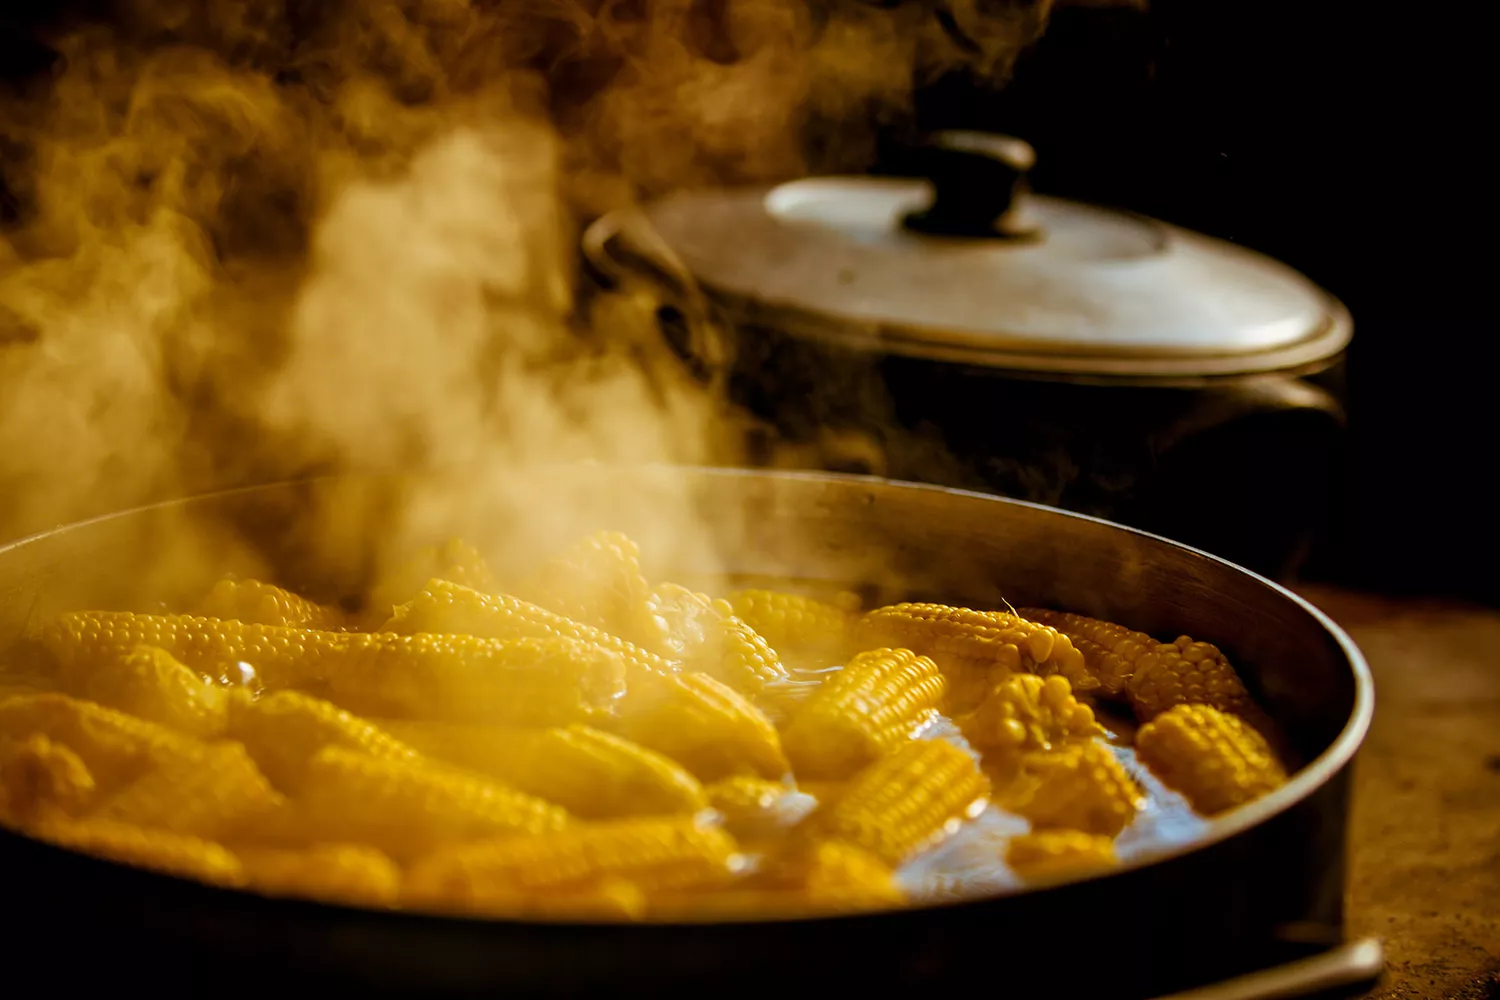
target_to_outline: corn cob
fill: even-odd
[[[676,760],[704,782],[742,774],[781,779],[789,769],[777,731],[764,714],[735,690],[704,674],[690,673],[655,679],[631,692],[622,704],[617,728],[625,737]]]
[[[149,646],[137,646],[118,660],[116,664],[89,675],[83,694],[89,699],[199,738],[212,738],[222,733],[226,724],[227,692],[176,660],[165,650]]]
[[[371,612],[380,617],[386,617],[393,607],[408,600],[433,578],[445,580],[484,592],[492,592],[496,587],[495,579],[485,559],[472,545],[459,539],[451,539],[441,546],[429,546],[419,549],[403,562],[383,573],[371,589],[367,605]]]
[[[589,819],[658,814],[691,813],[707,807],[703,785],[675,761],[618,736],[582,726],[545,730],[506,730],[470,725],[400,721],[388,723],[390,732],[427,756],[468,770],[559,805],[575,815]]]
[[[949,702],[955,712],[967,711],[996,683],[1011,673],[1062,674],[1078,691],[1087,691],[1095,684],[1084,669],[1083,658],[1068,639],[1054,629],[1007,612],[974,610],[935,604],[907,603],[876,609],[866,614],[854,628],[854,644],[860,649],[882,646],[907,648],[932,658],[952,683]]]
[[[733,839],[721,829],[690,819],[651,818],[619,820],[571,828],[558,834],[476,842],[443,849],[417,862],[410,870],[406,885],[408,899],[421,903],[454,903],[470,906],[511,899],[531,893],[584,890],[606,879],[624,879],[648,893],[720,886],[733,880],[746,864]]]
[[[283,588],[253,579],[241,580],[230,577],[219,581],[204,599],[198,610],[199,616],[227,620],[236,620],[251,624],[293,627],[330,631],[344,631],[352,626],[351,617],[340,609],[324,606]]]
[[[1287,774],[1264,737],[1243,720],[1207,705],[1179,705],[1160,714],[1139,729],[1135,743],[1141,760],[1171,788],[1183,794],[1198,813],[1213,815],[1257,799],[1287,782]]]
[[[1047,749],[1071,739],[1087,738],[1103,734],[1091,708],[1077,701],[1066,679],[1058,675],[1043,678],[1029,674],[1016,674],[996,685],[974,713],[959,720],[962,731],[973,746],[983,752],[995,751],[1014,753]]]
[[[708,642],[711,629],[724,615],[706,594],[696,593],[675,583],[660,583],[647,593],[645,607],[645,619],[650,647],[657,650],[668,659],[680,661],[699,650]]]
[[[236,857],[222,845],[198,838],[156,830],[148,830],[106,819],[91,818],[78,820],[50,820],[32,827],[27,833],[60,847],[131,866],[228,887],[243,885],[243,872]]]
[[[1078,874],[1112,866],[1116,860],[1111,837],[1064,829],[1043,831],[1014,837],[1008,843],[1006,861],[1018,876],[1029,880],[1049,878],[1064,874]]]
[[[495,640],[456,635],[323,632],[182,616],[158,616],[108,612],[67,613],[44,628],[43,639],[66,673],[85,675],[120,652],[141,644],[161,647],[191,668],[210,673],[223,664],[247,663],[270,688],[319,686],[334,701],[352,710],[387,716],[423,715],[532,725],[565,724],[608,707],[623,691],[623,666],[617,654],[569,639]]]
[[[854,612],[860,599],[852,593],[842,594],[832,603],[801,595],[771,590],[750,589],[737,591],[729,596],[728,601],[735,615],[745,622],[775,648],[789,657],[833,663],[841,660],[849,642],[849,634],[857,619]]]
[[[202,741],[167,728],[97,704],[54,693],[12,696],[0,702],[0,732],[19,740],[38,733],[65,746],[78,756],[102,791],[109,791],[139,776],[151,768],[178,758],[196,758],[206,746]]]
[[[1223,654],[1214,646],[1182,636],[1173,643],[1160,643],[1148,635],[1108,622],[1066,613],[1027,609],[1027,613],[1084,642],[1083,650],[1090,674],[1098,678],[1101,692],[1110,695],[1125,694],[1139,719],[1146,721],[1176,704],[1206,704],[1234,714],[1254,714],[1256,710],[1245,686]]]
[[[720,814],[727,830],[739,839],[763,839],[788,830],[807,816],[817,805],[816,800],[784,783],[760,778],[742,776],[726,779],[708,786],[706,790],[709,805]]]
[[[1174,643],[1160,645],[1137,661],[1135,671],[1127,686],[1126,693],[1138,719],[1146,721],[1179,704],[1202,704],[1248,718],[1260,719],[1261,715],[1240,678],[1221,651],[1211,644],[1180,636]]]
[[[799,887],[806,901],[818,907],[861,908],[898,905],[904,902],[904,895],[895,883],[891,868],[870,852],[848,844],[835,842],[818,842],[801,853]]]
[[[292,794],[300,788],[307,765],[318,752],[329,746],[381,759],[417,760],[418,752],[378,727],[328,702],[296,691],[282,691],[255,699],[238,695],[231,699],[228,732],[231,737],[242,742],[259,767],[277,788]]]
[[[747,624],[732,615],[723,615],[709,626],[709,639],[697,656],[690,657],[689,664],[703,672],[716,677],[737,690],[752,696],[759,695],[768,684],[776,684],[787,680],[788,674],[776,650]]]
[[[223,743],[207,746],[199,757],[170,761],[140,778],[100,804],[96,816],[139,827],[216,840],[231,834],[255,815],[277,807],[280,797],[272,790],[241,744]]]
[[[628,680],[647,674],[665,675],[675,672],[675,666],[657,655],[600,629],[581,623],[508,595],[482,593],[474,589],[443,580],[432,580],[409,602],[396,608],[394,616],[382,626],[382,630],[407,635],[417,633],[454,633],[499,640],[563,638],[599,647],[618,655],[626,666]]]
[[[415,857],[451,843],[505,835],[552,833],[564,827],[569,819],[562,809],[508,787],[423,761],[381,759],[328,746],[308,763],[298,801],[315,842],[362,842],[402,860]]]
[[[901,905],[906,901],[888,866],[863,849],[832,840],[803,845],[789,854],[772,860],[768,868],[747,879],[745,886],[709,893],[658,893],[649,897],[653,916],[683,919],[744,919],[882,909]]]
[[[971,755],[941,739],[910,741],[858,774],[836,802],[819,810],[806,825],[812,838],[841,841],[866,850],[893,868],[955,831],[963,820],[976,816],[984,807],[990,786]]]
[[[96,790],[93,778],[78,755],[65,746],[52,742],[46,735],[36,734],[21,740],[11,740],[0,734],[0,822],[20,826],[48,817],[78,815],[86,810]]]
[[[647,606],[649,586],[641,571],[639,546],[620,532],[599,531],[579,539],[548,561],[516,591],[520,596],[547,609],[631,640],[649,639],[652,629]]]
[[[234,851],[244,871],[246,886],[253,891],[272,896],[306,897],[337,903],[390,908],[400,901],[401,872],[388,856],[372,848],[355,844],[330,844],[303,849],[241,848]]]
[[[945,692],[945,682],[933,660],[906,649],[878,649],[855,655],[843,669],[825,681],[794,716],[783,734],[784,745],[798,775],[816,779],[846,777],[913,737],[936,717],[937,707]]]
[[[1110,622],[1073,614],[1037,608],[1021,608],[1020,613],[1026,618],[1055,628],[1069,638],[1084,656],[1085,670],[1095,679],[1099,693],[1107,697],[1115,697],[1123,693],[1134,670],[1134,663],[1139,656],[1159,644],[1150,636]]]
[[[1091,741],[1070,744],[1058,750],[1029,753],[1024,759],[1022,776],[1006,803],[1011,810],[1028,819],[1037,828],[1061,828],[1114,837],[1134,818],[1142,794],[1112,752],[1103,744]]]

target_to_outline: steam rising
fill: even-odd
[[[115,4],[106,22],[62,29],[50,40],[60,57],[51,78],[22,84],[0,105],[0,170],[18,210],[0,234],[0,538],[160,497],[317,472],[468,468],[462,488],[521,522],[554,516],[526,487],[532,470],[557,461],[738,462],[740,420],[674,362],[652,327],[649,303],[611,302],[587,329],[575,304],[574,245],[582,217],[681,185],[768,180],[864,162],[877,127],[904,114],[914,78],[961,63],[997,75],[1040,28],[1047,4],[969,0],[879,5],[848,0],[134,0]],[[663,534],[690,537],[686,507],[662,511]]]

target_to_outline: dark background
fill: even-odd
[[[1459,5],[1386,8],[1343,0],[1157,0],[1150,9],[1059,8],[1042,42],[1022,60],[1012,84],[999,92],[956,77],[921,91],[917,116],[923,127],[978,127],[1010,132],[1032,141],[1041,157],[1033,185],[1046,192],[1127,207],[1254,247],[1299,268],[1348,303],[1357,324],[1349,359],[1350,445],[1336,515],[1303,574],[1383,590],[1454,594],[1500,604],[1500,535],[1493,529],[1494,402],[1500,391],[1489,364],[1496,330],[1489,281],[1496,233],[1489,36]],[[0,74],[13,78],[46,66],[23,38],[48,3],[0,15]]]
[[[1500,603],[1500,536],[1494,525],[1496,396],[1492,270],[1495,262],[1493,43],[1460,5],[1380,6],[1337,0],[1156,0],[1150,10],[1060,8],[1041,43],[1022,60],[1011,86],[996,95],[959,80],[947,80],[922,95],[919,113],[926,127],[987,127],[1020,135],[1039,149],[1034,187],[1045,192],[1120,205],[1238,242],[1287,261],[1343,299],[1354,315],[1356,333],[1349,357],[1350,440],[1336,515],[1303,575],[1393,591],[1445,593]]]

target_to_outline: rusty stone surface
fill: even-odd
[[[1367,997],[1373,1000],[1421,998],[1500,999],[1500,611],[1447,604],[1392,600],[1324,588],[1304,587],[1299,590],[1350,632],[1367,657],[1376,681],[1376,711],[1372,730],[1357,762],[1350,848],[1349,934],[1382,938],[1387,954],[1387,976]]]

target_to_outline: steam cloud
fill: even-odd
[[[739,459],[739,421],[716,395],[684,376],[658,339],[646,303],[611,302],[587,328],[575,308],[574,247],[580,219],[681,185],[761,181],[864,164],[877,127],[905,113],[915,79],[958,64],[999,76],[1045,21],[1046,2],[957,0],[886,4],[838,0],[129,0],[50,32],[58,63],[47,78],[16,83],[0,104],[0,175],[14,209],[0,231],[0,538],[156,498],[319,471],[472,467],[524,514],[527,470],[561,460],[733,462]]]

